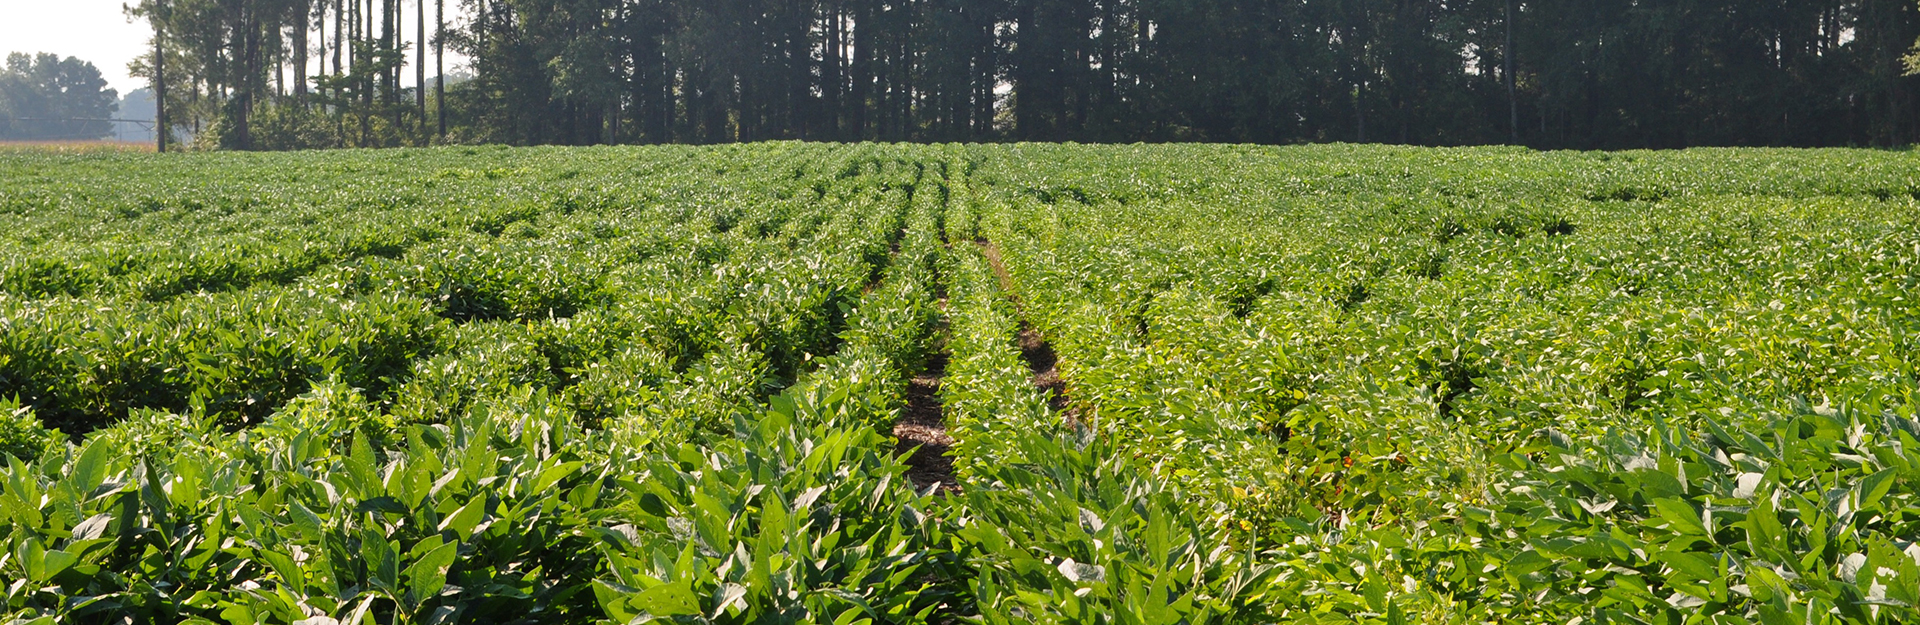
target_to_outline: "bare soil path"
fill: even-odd
[[[1029,323],[1025,304],[1017,294],[1010,274],[1003,262],[1001,252],[997,244],[984,238],[975,241],[981,248],[991,269],[999,281],[1002,291],[1015,306],[1020,318],[1020,327],[1017,339],[1024,359],[1033,373],[1033,386],[1048,392],[1050,408],[1057,414],[1064,416],[1069,423],[1078,422],[1078,414],[1071,406],[1066,384],[1059,370],[1057,353],[1040,332]]]
[[[896,422],[893,432],[897,440],[897,454],[908,455],[907,462],[910,468],[906,475],[921,489],[939,484],[941,492],[957,491],[959,487],[952,473],[952,459],[945,455],[955,441],[947,433],[939,392],[949,355],[942,349],[932,354],[924,370],[909,382],[906,410]]]

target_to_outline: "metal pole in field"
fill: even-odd
[[[168,126],[166,112],[166,93],[164,77],[164,54],[162,44],[161,16],[164,9],[164,0],[156,1],[155,10],[148,16],[154,28],[154,93],[156,108],[155,132],[158,152],[163,153],[167,151]]]

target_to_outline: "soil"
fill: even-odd
[[[1022,351],[1023,358],[1034,375],[1032,383],[1035,387],[1048,392],[1050,408],[1057,414],[1064,415],[1070,422],[1074,421],[1076,416],[1071,409],[1066,390],[1066,384],[1059,371],[1057,354],[1038,332],[1023,322],[1018,337],[1019,345]]]
[[[906,474],[921,490],[938,483],[941,493],[957,491],[959,487],[952,473],[952,459],[945,455],[955,441],[948,435],[938,394],[948,360],[947,354],[942,350],[931,356],[925,370],[911,380],[907,394],[907,409],[896,422],[893,432],[898,441],[897,454],[908,455],[907,464],[911,467]]]
[[[1019,304],[1017,297],[1013,293],[1013,282],[1010,275],[1003,262],[1000,250],[996,244],[983,238],[976,240],[976,244],[980,246],[992,271],[998,279],[1002,292]]]
[[[896,422],[894,429],[898,454],[907,456],[908,476],[919,488],[924,489],[937,484],[941,495],[961,491],[952,473],[952,459],[945,455],[956,441],[947,433],[939,391],[950,356],[942,346],[931,355],[923,371],[909,382],[906,410]],[[1051,410],[1064,416],[1069,423],[1078,422],[1078,414],[1071,406],[1065,383],[1059,372],[1057,354],[1040,333],[1025,321],[1024,304],[1013,294],[1011,277],[1001,260],[999,248],[989,241],[982,239],[975,242],[981,247],[1004,292],[1020,312],[1022,319],[1018,339],[1024,360],[1033,374],[1033,386],[1048,392]],[[947,306],[943,287],[938,294],[942,311]],[[936,334],[945,334],[944,323]]]
[[[980,239],[975,242],[980,246],[992,271],[998,279],[1003,293],[1013,302],[1021,317],[1021,326],[1017,337],[1024,359],[1033,373],[1033,386],[1048,392],[1050,408],[1071,423],[1079,422],[1079,414],[1071,406],[1066,384],[1059,371],[1057,354],[1041,333],[1028,323],[1024,303],[1013,290],[1013,281],[1002,260],[1002,256],[997,244],[985,239]]]

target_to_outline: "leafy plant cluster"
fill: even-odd
[[[0,530],[6,614],[19,622],[1038,623],[1898,623],[1920,619],[1918,367],[1920,226],[1904,153],[1702,152],[1603,155],[1333,147],[761,145],[691,149],[455,150],[287,155],[8,155],[0,158],[0,267]],[[891,431],[910,401],[910,381],[936,363],[954,470],[941,490],[913,482]]]
[[[444,150],[398,159],[380,154],[227,164],[229,175],[280,177],[291,163],[319,169],[311,190],[269,196],[270,181],[181,191],[223,208],[218,215],[158,215],[170,209],[118,210],[51,192],[86,193],[91,161],[11,163],[69,168],[18,195],[9,268],[62,263],[98,280],[0,293],[0,393],[10,398],[1,443],[13,459],[6,471],[8,613],[27,620],[473,622],[519,613],[535,623],[644,618],[768,621],[924,620],[949,592],[929,581],[941,534],[877,426],[890,422],[908,373],[932,350],[942,182],[899,148],[757,147],[748,154],[658,150],[640,160],[554,151],[514,166],[519,154]],[[143,275],[178,276],[182,268],[145,259],[102,270],[109,242],[186,258],[233,280],[196,282],[179,294],[126,286]],[[355,227],[405,242],[378,253],[341,253],[312,243],[355,237]],[[140,180],[100,183],[156,190],[195,183],[197,173],[160,166]],[[369,214],[354,210],[373,189],[400,197]],[[66,227],[95,220],[108,237],[89,241]],[[319,216],[350,215],[348,229]]]
[[[1163,476],[1221,507],[1213,519],[1237,530],[1231,540],[1277,568],[1270,617],[1287,620],[1861,622],[1910,621],[1914,543],[1904,441],[1920,390],[1911,299],[1920,250],[1914,202],[1898,193],[1909,158],[1842,152],[1700,152],[1600,155],[1370,149],[1021,146],[1019,155],[987,150],[981,232],[998,246],[1025,315],[1057,348],[1074,413]]]
[[[102,280],[50,288],[6,288],[0,300],[0,396],[17,397],[50,423],[75,436],[146,409],[201,414],[233,426],[257,423],[320,380],[332,379],[362,390],[380,407],[406,421],[433,422],[464,411],[481,395],[512,395],[520,386],[548,390],[593,423],[670,403],[682,407],[667,415],[721,431],[733,411],[761,400],[837,349],[848,308],[886,262],[920,167],[878,148],[822,161],[823,151],[800,149],[730,176],[715,173],[741,162],[716,153],[693,174],[638,176],[696,156],[676,149],[618,167],[605,155],[550,152],[542,156],[444,150],[405,159],[371,153],[341,161],[239,162],[220,172],[215,161],[158,166],[133,180],[111,180],[84,158],[70,164],[66,178],[26,187],[3,264],[14,269],[58,265]],[[172,206],[219,206],[199,212],[118,210],[124,189],[154,195],[164,188],[184,186]],[[406,243],[380,254],[338,254],[325,243],[359,236],[355,228]],[[179,281],[195,272],[229,276],[223,281]],[[173,281],[161,291],[138,286],[156,275]],[[179,262],[144,257],[128,249],[152,249]]]

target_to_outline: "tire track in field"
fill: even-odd
[[[932,350],[922,371],[909,380],[906,408],[894,425],[893,433],[897,440],[896,454],[904,456],[910,468],[906,475],[922,490],[938,483],[941,494],[961,490],[953,474],[953,460],[946,454],[956,441],[947,432],[944,409],[939,394],[950,357],[944,337],[947,331],[945,312],[947,304],[945,294],[941,293],[938,300],[943,317],[934,330],[938,338],[938,348]]]
[[[1032,382],[1035,387],[1048,393],[1049,407],[1055,413],[1064,416],[1068,423],[1079,423],[1079,413],[1072,407],[1066,381],[1059,370],[1057,352],[1029,320],[1025,304],[1014,289],[1013,280],[1003,261],[1000,249],[996,243],[981,237],[974,242],[980,247],[1006,298],[1014,304],[1019,317],[1018,343],[1024,360],[1033,374]]]
[[[906,476],[921,490],[938,485],[940,495],[959,491],[960,487],[953,474],[953,462],[948,453],[955,441],[948,432],[940,390],[951,355],[947,347],[949,321],[947,316],[948,296],[945,276],[936,272],[930,284],[940,315],[931,332],[936,341],[919,373],[908,380],[905,409],[894,424],[893,433],[896,439],[896,455],[905,456],[909,469]],[[900,253],[900,241],[896,239],[892,252],[895,257]],[[940,235],[942,245],[948,245],[943,230]]]

